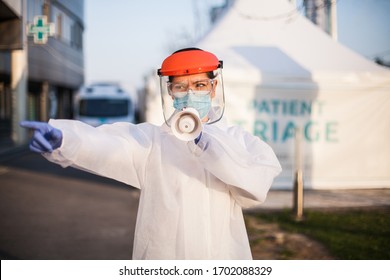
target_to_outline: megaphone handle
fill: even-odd
[[[195,144],[199,144],[198,143],[200,140],[202,136],[202,131],[201,131],[198,137],[194,139]]]

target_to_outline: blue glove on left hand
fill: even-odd
[[[55,149],[61,146],[62,142],[62,133],[60,130],[53,127],[45,122],[25,121],[20,122],[20,126],[27,128],[33,129],[35,130],[34,135],[30,142],[29,146],[30,150],[38,153],[51,152]]]

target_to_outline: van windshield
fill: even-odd
[[[129,99],[101,99],[84,99],[80,100],[80,104],[79,113],[80,116],[95,117],[114,117],[127,116],[129,113]]]

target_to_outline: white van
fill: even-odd
[[[126,122],[135,123],[135,105],[131,95],[123,90],[118,84],[112,83],[96,83],[88,86],[81,87],[74,100],[74,113],[75,119],[82,121],[93,126],[97,126],[104,124],[118,122]]]

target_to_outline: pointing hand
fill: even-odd
[[[22,121],[19,125],[25,128],[34,129],[34,134],[30,142],[29,146],[30,150],[38,153],[51,152],[55,149],[61,146],[62,142],[62,133],[60,130],[53,127],[46,122],[28,121]]]

